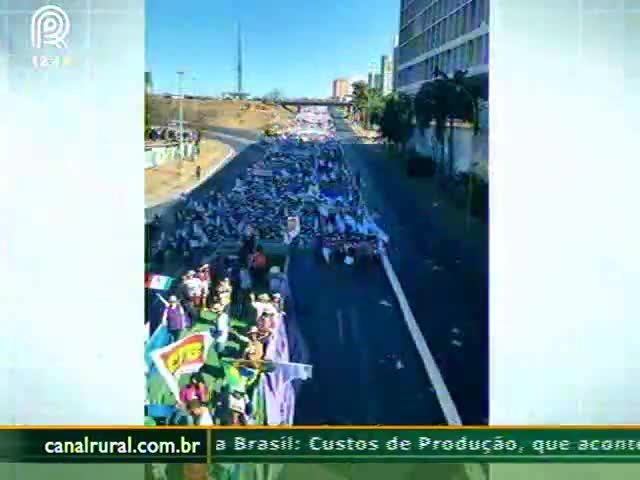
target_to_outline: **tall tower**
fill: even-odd
[[[243,69],[242,60],[243,62],[242,51],[242,37],[241,26],[238,22],[238,50],[237,55],[238,59],[237,70],[237,93],[240,97],[243,92],[243,84],[242,79],[243,72],[242,67]]]

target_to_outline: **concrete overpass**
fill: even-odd
[[[311,106],[343,107],[347,109],[351,113],[353,106],[353,102],[329,99],[317,99],[304,98],[300,99],[285,99],[277,101],[271,101],[281,105],[290,111],[293,109],[299,113],[302,107]]]

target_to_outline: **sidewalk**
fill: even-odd
[[[353,130],[356,135],[362,138],[366,141],[370,141],[375,138],[379,136],[378,132],[374,130],[369,130],[364,128],[358,124],[354,123],[350,123]]]
[[[171,199],[183,192],[188,191],[209,176],[210,172],[218,167],[233,151],[229,146],[217,140],[203,140],[200,145],[201,151],[199,158],[195,161],[184,160],[180,169],[180,162],[174,162],[150,169],[145,169],[145,208],[153,207]],[[195,172],[198,165],[202,168],[200,180],[196,178]]]
[[[475,257],[484,257],[489,248],[488,226],[477,218],[472,216],[467,226],[467,212],[465,208],[458,208],[436,184],[433,178],[408,177],[406,173],[407,163],[405,158],[399,157],[397,153],[382,146],[376,146],[377,153],[386,157],[383,161],[387,167],[387,175],[394,175],[403,183],[403,187],[411,193],[416,206],[420,211],[426,214],[444,231],[448,232],[449,239],[460,244],[461,250],[465,251]]]

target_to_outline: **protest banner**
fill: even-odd
[[[252,172],[253,175],[258,176],[267,177],[271,177],[273,176],[273,172],[274,171],[265,169],[257,168],[253,168],[251,172]]]
[[[145,288],[157,290],[169,290],[176,280],[174,278],[158,274],[145,272]]]
[[[300,222],[300,216],[289,216],[287,219],[287,230],[285,242],[287,244],[291,243],[294,238],[299,235],[301,229]]]
[[[176,398],[179,398],[179,379],[182,375],[197,372],[206,362],[208,352],[213,340],[212,336],[207,332],[202,332],[186,336],[178,341],[167,346],[156,350],[151,353],[151,357],[158,371],[165,381]]]

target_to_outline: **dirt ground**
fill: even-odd
[[[183,103],[184,121],[204,127],[241,128],[245,129],[260,130],[273,123],[286,123],[295,115],[283,107],[266,105],[260,102],[221,100],[193,100],[185,99]],[[178,119],[178,101],[173,99],[154,95],[151,100],[151,124],[156,125],[166,125],[169,121]]]
[[[224,160],[231,150],[230,147],[221,142],[214,140],[202,140],[201,145],[201,152],[199,158],[194,162],[186,160],[182,162],[174,162],[162,165],[158,167],[145,170],[145,206],[149,207],[157,205],[186,190],[198,183],[195,173],[197,165],[201,166],[201,178],[206,178],[211,170]]]

